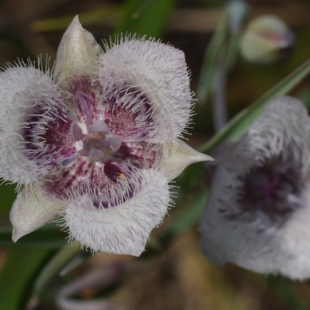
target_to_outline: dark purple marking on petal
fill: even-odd
[[[46,112],[45,108],[46,102],[42,101],[36,101],[33,105],[31,113],[25,121],[26,125],[21,133],[24,141],[24,145],[26,150],[25,154],[30,159],[38,162],[38,165],[43,165],[52,169],[58,165],[60,160],[71,156],[76,152],[70,136],[70,126],[71,122],[64,111],[62,109],[60,104],[59,110],[55,107],[54,111],[50,112],[50,120],[44,124],[44,115]]]
[[[123,173],[120,167],[117,163],[110,161],[108,161],[104,166],[104,172],[110,180],[115,182],[120,176],[121,173]]]
[[[73,157],[72,156],[76,153],[76,149],[75,144],[71,137],[70,132],[71,121],[69,119],[65,120],[62,118],[49,123],[48,131],[43,135],[47,145],[54,149],[58,154],[57,158],[59,157],[64,159]]]

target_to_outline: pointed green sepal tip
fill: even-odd
[[[83,28],[79,21],[78,15],[75,17],[67,29],[62,38],[57,53],[55,72],[58,82],[62,82],[65,86],[70,80],[80,76],[88,75],[92,75],[96,73],[98,69],[98,59],[101,48],[95,40],[92,34]]]
[[[185,143],[179,139],[178,139],[168,144],[164,151],[164,163],[161,168],[162,172],[168,179],[168,180],[172,180],[178,176],[186,167],[194,163],[202,162],[207,161],[213,161],[213,158],[208,155],[199,152],[195,150]]]

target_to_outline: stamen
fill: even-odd
[[[81,129],[77,123],[73,122],[72,122],[70,126],[70,134],[74,141],[79,141],[83,139],[84,135]]]
[[[76,98],[79,105],[81,109],[85,116],[86,116],[87,120],[90,120],[91,118],[91,111],[90,109],[91,99],[85,94],[83,92],[77,91],[76,94]]]
[[[118,151],[122,143],[121,138],[116,135],[111,135],[109,126],[102,120],[97,120],[93,121],[90,107],[92,103],[90,98],[87,95],[80,91],[76,91],[76,98],[79,105],[86,118],[86,127],[87,133],[83,134],[82,130],[78,124],[74,122],[71,123],[70,130],[70,135],[74,141],[82,141],[83,143],[82,149],[80,149],[77,153],[78,156],[89,157],[90,160],[95,161],[102,161],[106,162],[112,156],[112,153]],[[63,165],[68,165],[71,161],[70,159],[63,161]]]
[[[111,131],[110,130],[108,126],[105,122],[100,120],[96,120],[96,122],[95,120],[91,126],[90,125],[90,130],[93,132],[98,132],[100,133],[107,134]]]
[[[116,136],[113,136],[107,139],[107,142],[112,151],[116,152],[120,147],[122,142],[121,143],[121,138],[119,136],[115,135]]]

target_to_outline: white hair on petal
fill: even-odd
[[[143,251],[149,234],[153,228],[160,224],[167,211],[167,209],[172,203],[167,180],[161,174],[154,170],[137,170],[136,174],[134,177],[139,184],[137,186],[138,190],[135,190],[131,198],[120,201],[117,205],[106,208],[93,206],[93,199],[91,192],[71,199],[71,203],[64,211],[64,222],[63,226],[67,228],[69,232],[71,241],[79,241],[84,247],[89,248],[94,252],[101,251],[109,253],[122,254],[130,254],[138,257]],[[115,193],[118,197],[119,193]]]
[[[281,274],[294,279],[304,279],[310,277],[310,245],[309,241],[310,229],[309,223],[310,213],[310,197],[309,193],[310,185],[310,120],[307,111],[301,102],[291,97],[281,97],[271,101],[267,106],[262,116],[257,119],[237,146],[228,161],[220,165],[214,177],[208,203],[200,222],[199,229],[202,235],[201,245],[204,255],[216,264],[222,264],[230,262],[254,271],[264,273]],[[271,219],[264,211],[259,209],[252,212],[247,209],[240,197],[241,191],[244,187],[245,176],[255,168],[263,166],[265,162],[272,160],[278,161],[277,169],[282,169],[287,166],[298,170],[295,184],[300,191],[295,193],[303,204],[298,206],[289,214],[279,214],[281,222]]]
[[[99,59],[100,70],[99,77],[99,82],[106,86],[106,79],[110,77],[117,85],[128,85],[128,92],[138,90],[147,98],[151,107],[150,111],[146,118],[152,115],[154,119],[154,125],[152,137],[149,141],[159,143],[171,140],[182,135],[190,122],[192,115],[193,101],[189,83],[189,75],[183,52],[171,46],[152,39],[148,40],[144,37],[138,39],[134,36],[121,36],[116,38],[116,43],[104,43],[105,52]],[[128,102],[123,105],[131,109],[139,109],[137,98],[137,102]],[[146,121],[141,119],[141,125]]]
[[[61,91],[50,76],[51,72],[44,73],[34,67],[30,61],[26,64],[19,60],[18,67],[13,67],[7,63],[7,70],[0,74],[0,102],[1,106],[0,119],[0,130],[1,134],[0,143],[1,156],[0,161],[0,176],[4,179],[22,184],[28,184],[39,179],[47,173],[50,169],[50,157],[53,153],[46,144],[42,136],[47,129],[47,124],[58,116],[59,111],[64,111]],[[31,138],[31,142],[25,140],[25,132],[28,131],[28,138]],[[38,66],[40,67],[45,66],[39,61]]]
[[[54,61],[51,65],[51,58],[47,53],[44,58],[42,54],[37,57],[37,60],[33,60],[29,58],[28,57],[26,61],[22,59],[18,59],[12,63],[11,62],[7,62],[1,67],[0,68],[0,74],[4,72],[8,69],[12,69],[21,67],[24,68],[34,68],[42,72],[48,76],[56,83],[55,78],[55,65]]]
[[[309,156],[304,150],[309,148],[309,144],[307,138],[308,131],[310,131],[310,125],[307,110],[301,102],[291,97],[281,97],[274,100],[267,106],[263,116],[250,127],[249,132],[251,149],[257,153],[254,159],[257,161],[262,161],[267,158],[281,154],[286,157],[285,149],[292,144],[297,147],[291,149],[293,157],[292,160],[301,160],[308,168],[310,164]]]

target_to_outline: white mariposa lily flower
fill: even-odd
[[[301,102],[291,97],[281,97],[271,101],[262,116],[257,119],[237,146],[227,161],[219,166],[216,172],[211,189],[209,201],[204,214],[200,222],[201,242],[202,253],[212,262],[218,264],[224,264],[230,262],[251,270],[262,273],[281,274],[293,279],[305,279],[310,277],[310,162],[310,120],[307,111]]]
[[[90,33],[83,29],[76,17],[63,36],[58,50],[55,68],[53,72],[22,63],[16,66],[10,66],[0,74],[0,100],[2,107],[0,120],[0,175],[5,180],[18,183],[22,188],[11,210],[10,217],[13,227],[13,242],[56,218],[62,217],[71,239],[94,251],[140,255],[152,229],[162,221],[171,202],[168,182],[177,176],[188,164],[211,159],[206,155],[196,152],[179,139],[191,116],[192,100],[189,88],[189,78],[183,52],[172,47],[152,40],[123,38],[116,44],[105,44],[103,51]]]

